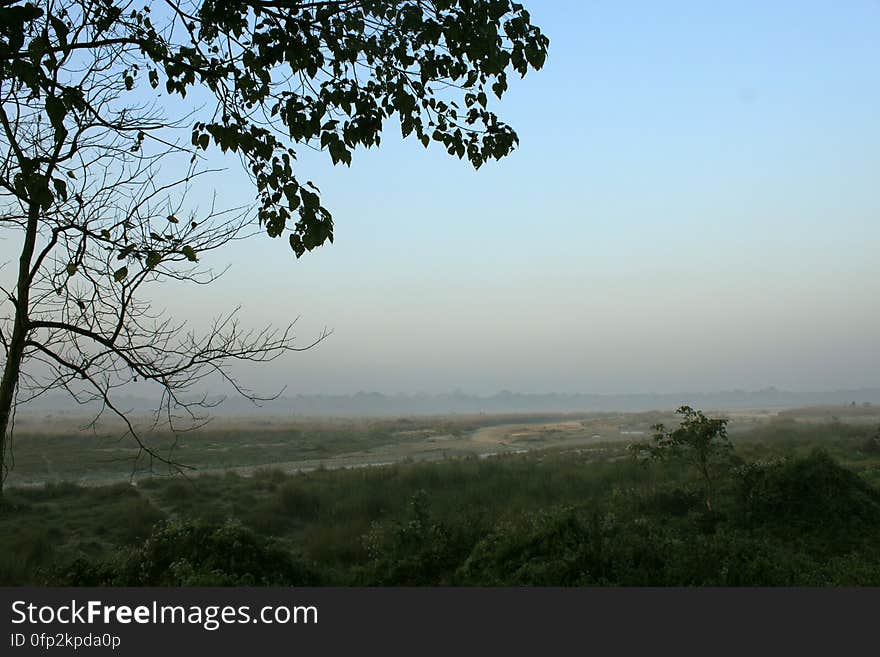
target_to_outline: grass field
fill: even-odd
[[[673,412],[632,413],[536,414],[414,417],[387,419],[267,418],[216,419],[214,423],[200,430],[177,434],[144,432],[145,443],[161,456],[178,464],[189,474],[233,471],[245,474],[258,467],[271,466],[287,473],[409,461],[434,461],[461,457],[513,453],[525,450],[587,446],[602,442],[627,442],[648,436],[654,423],[675,421]],[[99,485],[173,473],[177,470],[140,452],[135,442],[124,435],[123,429],[109,424],[83,430],[88,420],[56,415],[18,420],[11,456],[13,464],[6,484],[12,486],[41,485],[48,482],[74,482],[86,485]],[[729,414],[732,433],[743,433],[777,417],[775,412],[755,411]],[[869,422],[873,417],[841,408],[848,422]],[[814,410],[807,409],[794,420],[800,422],[814,419]]]
[[[257,467],[270,465],[288,472],[306,471],[322,467],[335,468],[410,460],[438,460],[473,455],[510,452],[525,449],[621,439],[627,429],[646,431],[660,414],[591,414],[587,415],[536,415],[421,417],[390,419],[308,419],[218,420],[210,427],[182,434],[146,433],[145,442],[158,454],[194,472],[236,471],[246,473]],[[90,484],[126,481],[152,474],[168,474],[167,464],[145,457],[130,438],[121,438],[123,431],[105,428],[96,432],[79,431],[77,421],[68,419],[51,423],[29,422],[19,427],[13,447],[14,468],[7,483],[13,486],[68,481]]]
[[[94,438],[32,433],[17,441],[16,477],[27,485],[8,487],[0,514],[0,583],[179,583],[458,584],[880,584],[880,452],[873,415],[839,412],[831,422],[813,412],[745,415],[731,419],[736,462],[720,480],[714,512],[702,510],[694,473],[681,463],[638,464],[625,447],[667,414],[312,421],[294,426],[204,431],[179,440],[179,453],[209,472],[191,477],[137,475],[134,480],[98,485],[98,479],[125,478],[126,470],[101,450],[126,449]],[[244,573],[240,561],[216,563],[202,552],[214,540],[225,559],[242,545],[261,558]],[[346,467],[392,456],[396,463],[374,467]],[[144,563],[166,564],[145,580]],[[97,474],[87,470],[84,454],[102,465]],[[439,444],[445,452],[425,463]],[[65,476],[91,485],[61,481]],[[192,542],[194,553],[179,553]],[[53,479],[37,484],[48,472]]]

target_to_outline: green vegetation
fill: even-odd
[[[661,460],[671,457],[682,460],[695,468],[703,481],[704,489],[704,502],[708,511],[713,511],[711,503],[713,484],[719,469],[729,465],[732,446],[728,439],[727,432],[728,418],[707,418],[701,411],[697,411],[688,406],[682,406],[675,412],[683,417],[675,430],[667,430],[663,423],[658,423],[651,428],[657,432],[652,443],[634,443],[629,447],[636,455],[645,454],[654,459]]]
[[[734,435],[732,459],[713,479],[712,510],[705,506],[705,483],[700,471],[681,459],[633,460],[623,443],[605,443],[575,450],[550,450],[482,459],[475,458],[290,475],[274,469],[257,469],[250,477],[234,473],[143,480],[137,484],[89,488],[67,484],[11,489],[0,515],[0,582],[5,584],[136,585],[633,585],[670,586],[880,585],[880,451],[873,447],[878,428],[869,425],[807,424],[784,420]]]
[[[217,420],[216,424],[197,431],[177,433],[159,432],[142,435],[152,450],[163,457],[202,471],[222,471],[229,468],[251,469],[269,464],[295,464],[297,468],[308,469],[332,465],[331,461],[347,455],[358,455],[359,462],[396,460],[376,448],[394,447],[397,452],[409,445],[444,438],[465,438],[476,429],[514,422],[535,423],[560,419],[560,415],[523,415],[434,417],[386,419],[330,419]],[[130,477],[173,472],[165,463],[151,460],[131,442],[120,438],[121,432],[105,426],[98,434],[82,430],[73,419],[54,423],[46,419],[19,422],[13,451],[14,466],[7,483],[12,486],[78,480],[96,483],[126,480]],[[472,453],[456,449],[447,442],[436,443],[436,447],[447,456],[461,456]],[[567,418],[604,417],[600,414],[563,416]]]

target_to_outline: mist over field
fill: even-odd
[[[282,395],[275,399],[262,401],[257,404],[236,397],[215,399],[218,403],[213,412],[216,417],[242,418],[310,416],[347,416],[351,417],[424,415],[552,412],[571,413],[606,411],[625,411],[632,412],[671,409],[685,404],[716,410],[749,409],[780,409],[808,406],[837,406],[880,407],[880,389],[843,390],[822,392],[794,392],[768,388],[763,390],[692,393],[591,394],[567,393],[530,394],[502,391],[492,395],[469,395],[459,391],[443,394],[387,394],[361,391],[352,395]],[[61,395],[47,395],[21,406],[21,419],[38,421],[42,418],[60,413],[84,416],[98,409],[98,404],[80,405]],[[118,403],[126,409],[139,413],[146,413],[156,408],[157,400],[130,396],[119,396]]]

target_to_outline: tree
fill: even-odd
[[[697,470],[703,482],[704,492],[704,502],[708,511],[712,512],[712,500],[713,481],[719,468],[728,461],[732,451],[732,446],[727,436],[727,418],[708,418],[700,411],[687,406],[682,406],[675,411],[682,418],[678,427],[670,431],[661,423],[651,426],[655,432],[652,443],[639,442],[628,446],[635,456],[644,455],[652,459],[659,460],[674,458],[689,464]]]
[[[122,410],[113,403],[112,391],[137,377],[157,383],[162,391],[161,410],[169,423],[209,403],[182,394],[213,372],[248,394],[229,374],[225,364],[234,359],[265,360],[295,348],[290,329],[250,332],[240,328],[232,312],[201,337],[152,309],[142,293],[149,286],[174,278],[209,284],[216,276],[200,267],[200,255],[261,230],[271,237],[285,236],[297,257],[333,239],[333,222],[316,186],[298,177],[297,150],[304,147],[327,151],[333,163],[350,165],[356,148],[379,146],[385,121],[395,118],[404,137],[414,135],[426,148],[433,142],[476,167],[509,154],[517,143],[517,134],[490,110],[490,94],[502,98],[510,70],[522,75],[543,65],[549,43],[520,4],[506,0],[231,0],[116,2],[109,0],[45,0],[36,4],[5,0],[0,9],[0,228],[21,240],[13,286],[4,292],[1,337],[6,359],[0,384],[0,471],[5,475],[16,395],[25,388],[30,396],[61,387],[80,400],[94,399],[126,421],[127,433],[140,440]],[[211,172],[203,167],[205,152],[217,149],[237,155],[255,186],[254,212],[209,210],[183,217],[185,192],[196,177]],[[175,157],[187,157],[191,168],[178,180],[163,180],[160,162]],[[139,441],[141,448],[152,457],[168,460]],[[169,106],[184,118],[167,120]]]

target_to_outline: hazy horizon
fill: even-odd
[[[419,392],[385,394],[375,391],[363,391],[348,395],[283,395],[256,405],[241,397],[231,397],[211,409],[211,415],[228,420],[235,418],[350,417],[399,417],[433,415],[496,415],[530,413],[670,412],[685,404],[712,412],[772,410],[803,408],[840,408],[856,406],[858,412],[867,413],[874,417],[880,407],[880,388],[818,392],[795,392],[769,388],[756,391],[735,390],[710,392],[650,392],[607,395],[584,393],[548,393],[542,394],[502,391],[489,395],[470,395],[458,390],[433,395]],[[76,417],[92,417],[98,409],[97,404],[78,406],[70,398],[54,393],[19,406],[20,419],[27,424]],[[151,414],[157,407],[157,399],[117,394],[115,403],[134,415]]]

